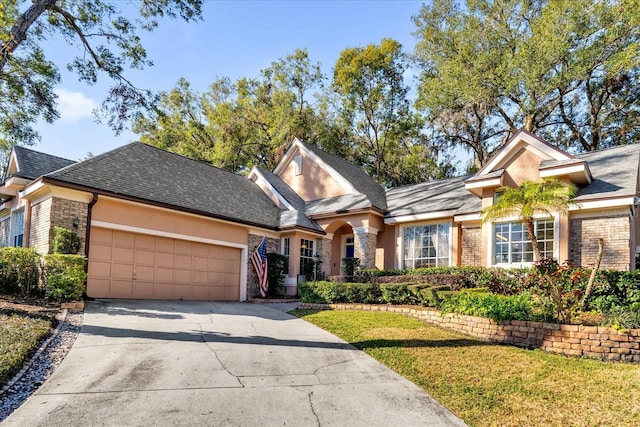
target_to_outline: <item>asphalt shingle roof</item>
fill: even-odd
[[[386,211],[387,207],[387,202],[384,188],[378,183],[361,168],[339,157],[322,150],[310,144],[300,141],[304,146],[315,154],[352,184],[355,189],[366,196],[372,206],[381,210]]]
[[[278,176],[271,172],[259,168],[258,171],[295,210],[285,210],[281,212],[280,227],[284,228],[297,226],[322,232],[323,230],[314,220],[310,219],[305,216],[305,201],[287,184]]]
[[[465,206],[465,212],[477,205],[479,211],[480,203],[480,199],[465,189],[464,183],[470,176],[464,176],[462,177],[457,177],[392,188],[387,191],[387,197],[389,213],[388,216],[392,217],[442,211],[455,210]]]
[[[218,218],[275,229],[279,226],[280,210],[256,184],[245,177],[138,142],[134,142],[90,159],[80,162],[46,175],[45,179],[72,184],[92,190],[117,196],[121,196]]]
[[[18,167],[18,171],[13,175],[23,178],[33,180],[39,177],[75,163],[77,163],[71,160],[39,152],[20,146],[14,146]]]
[[[591,184],[579,189],[576,197],[576,201],[603,198],[634,196],[638,195],[638,175],[640,163],[640,144],[633,144],[587,153],[579,154],[575,157],[586,161],[593,177]]]

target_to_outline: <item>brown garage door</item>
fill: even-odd
[[[90,297],[99,298],[170,299],[199,300],[224,300],[239,301],[241,249],[114,230],[94,227],[91,230],[89,257],[87,293]]]

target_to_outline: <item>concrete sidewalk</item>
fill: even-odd
[[[46,383],[2,424],[9,426],[105,425],[310,426],[437,426],[464,425],[465,424],[416,386],[336,337],[312,325],[265,304],[110,300],[88,302],[81,334],[64,361]]]

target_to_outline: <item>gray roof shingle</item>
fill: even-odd
[[[138,142],[134,142],[90,159],[80,162],[46,175],[45,180],[72,184],[86,189],[126,198],[130,198],[176,209],[232,221],[275,229],[279,228],[280,210],[256,184],[245,177],[175,154]]]
[[[20,146],[14,146],[18,167],[18,171],[13,175],[18,177],[33,180],[41,176],[65,167],[75,163],[74,161],[67,159],[39,152]]]
[[[284,210],[281,212],[280,225],[281,228],[294,227],[301,227],[312,230],[323,232],[325,231],[313,220],[305,217],[305,201],[278,176],[271,172],[262,169],[256,168],[258,171],[295,210]]]
[[[313,145],[300,141],[303,145],[315,154],[352,184],[354,188],[368,199],[372,207],[376,208],[383,211],[387,211],[387,202],[384,188],[378,183],[361,168],[339,157],[329,153]]]
[[[464,184],[469,176],[451,178],[392,188],[387,191],[387,199],[389,212],[387,216],[392,217],[442,211],[457,210],[465,206],[465,211],[459,213],[470,213],[469,210],[477,206],[479,211],[480,199],[465,189]]]
[[[633,144],[587,153],[579,154],[574,157],[586,161],[593,177],[591,184],[580,188],[576,197],[576,201],[604,198],[634,196],[638,195],[638,177],[640,162],[640,144]]]

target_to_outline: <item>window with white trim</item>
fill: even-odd
[[[450,262],[450,223],[436,224],[405,227],[403,233],[403,268],[410,269],[424,267],[445,266],[449,266]]]
[[[314,261],[313,257],[314,255],[314,240],[302,239],[300,241],[300,274],[304,274],[308,275],[313,273],[313,269]]]
[[[511,264],[534,263],[534,257],[533,246],[528,236],[526,228],[522,222],[507,222],[503,223],[495,223],[493,236],[494,254],[494,264]],[[534,221],[534,226],[536,238],[543,257],[553,257],[554,253],[554,219],[543,219]]]
[[[12,246],[17,247],[23,247],[24,229],[24,210],[20,210],[13,213],[13,219]]]

